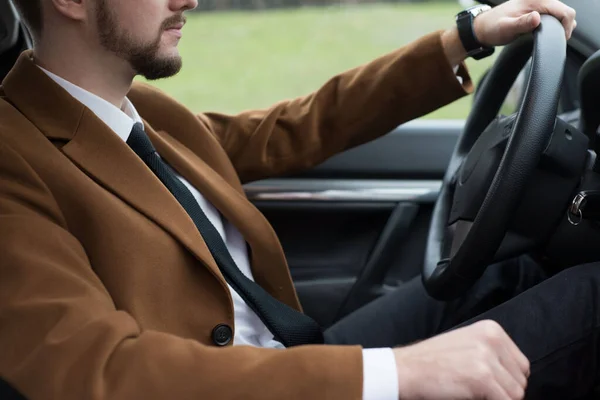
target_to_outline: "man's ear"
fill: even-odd
[[[50,0],[49,5],[54,8],[57,12],[66,17],[70,19],[81,21],[87,19],[86,4],[87,0]]]

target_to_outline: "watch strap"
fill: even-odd
[[[485,46],[481,43],[480,43],[475,34],[474,29],[474,22],[475,16],[468,10],[463,11],[456,16],[456,22],[460,39],[467,53],[467,55],[475,59],[480,59],[488,56],[494,53],[495,48]]]

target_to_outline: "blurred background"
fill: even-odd
[[[189,15],[180,48],[184,63],[182,71],[175,77],[150,83],[165,91],[196,112],[213,111],[235,113],[245,110],[267,107],[281,100],[305,95],[317,89],[334,75],[367,62],[435,30],[448,28],[454,24],[454,14],[474,3],[470,0],[394,1],[354,0],[201,0],[198,9]],[[469,96],[431,114],[427,118],[450,119],[465,119],[473,99]],[[467,64],[475,83],[494,60],[494,56],[480,61],[468,60]]]

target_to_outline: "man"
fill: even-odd
[[[312,166],[336,153],[384,134],[397,125],[438,108],[472,91],[463,61],[468,55],[456,27],[436,32],[371,63],[339,75],[310,96],[234,116],[215,114],[195,115],[153,87],[131,83],[138,73],[150,79],[172,76],[182,67],[177,47],[185,19],[182,14],[198,5],[195,0],[14,0],[34,36],[34,51],[24,53],[2,84],[0,108],[0,376],[29,399],[480,399],[523,399],[529,378],[543,377],[498,324],[488,320],[493,316],[509,330],[515,328],[504,316],[525,319],[529,314],[507,303],[484,320],[409,346],[401,333],[411,326],[397,326],[392,303],[409,295],[425,296],[417,283],[370,305],[324,333],[300,309],[279,242],[266,220],[244,197],[241,183]],[[471,35],[485,47],[503,45],[538,26],[542,12],[561,19],[568,38],[575,27],[575,11],[556,0],[514,0],[475,17]],[[558,333],[549,341],[516,341],[528,356],[560,363],[568,358],[560,352],[579,339]],[[383,329],[374,339],[365,337],[365,347],[378,340],[377,349],[343,344],[360,342],[363,328],[376,319]],[[592,377],[593,372],[573,368],[560,388],[574,394],[583,377]],[[563,282],[554,278],[543,283],[548,291]],[[532,321],[537,337],[548,333]],[[531,333],[523,326],[512,335]],[[590,331],[581,326],[582,337],[588,338]]]

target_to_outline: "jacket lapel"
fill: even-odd
[[[179,241],[200,261],[207,266],[223,287],[227,287],[222,275],[198,231],[186,212],[163,184],[130,148],[92,112],[73,98],[47,76],[32,62],[30,52],[25,52],[19,59],[16,65],[3,83],[4,90],[9,100],[50,139],[68,141],[61,149],[77,166],[105,188],[157,224]]]
[[[92,112],[85,109],[75,137],[63,147],[63,152],[77,165],[105,187],[172,235],[209,268],[220,281],[224,282],[222,275],[197,229],[185,210],[156,176],[136,154],[115,134],[102,124]]]
[[[162,131],[156,132],[146,123],[145,129],[159,154],[196,188],[220,211],[222,215],[238,229],[250,246],[252,259],[251,265],[254,278],[256,282],[281,301],[293,307],[300,309],[299,301],[295,293],[283,251],[274,231],[263,215],[249,202],[247,198],[226,181],[200,158],[170,135]]]

